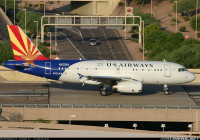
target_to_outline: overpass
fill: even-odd
[[[97,16],[109,16],[116,7],[120,1],[121,0],[67,0],[69,1],[71,1],[70,8],[71,6],[71,13],[74,14],[82,15]],[[53,1],[57,2],[57,0],[33,0],[39,2],[42,1],[46,2],[49,1]],[[22,0],[20,1],[25,2],[32,1],[32,0]],[[59,0],[62,1],[66,1],[66,0]]]
[[[101,15],[106,16],[110,15],[115,8],[118,4],[119,1],[120,3],[120,0],[71,0],[71,13],[81,15],[93,15],[97,16],[96,15],[100,16]]]

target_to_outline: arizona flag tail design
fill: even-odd
[[[25,61],[42,60],[49,60],[51,59],[47,58],[40,53],[40,52],[31,41],[22,30],[19,26],[15,25],[7,25],[9,34],[12,47],[14,55],[16,61],[20,61],[27,60]]]

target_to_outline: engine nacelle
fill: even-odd
[[[140,93],[142,90],[142,85],[143,87],[142,82],[130,80],[126,81],[122,81],[117,83],[118,84],[112,87],[115,89],[117,89],[118,92],[129,93]]]

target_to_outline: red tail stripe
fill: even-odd
[[[12,48],[16,51],[22,54],[23,55],[27,55],[23,52],[11,41]]]
[[[15,55],[14,56],[16,61],[23,61],[24,60],[21,56]]]
[[[27,38],[28,50],[30,49],[31,43],[29,39]]]
[[[12,31],[19,42],[27,54],[27,50],[26,49],[22,38],[18,27],[16,26],[18,25],[12,25],[14,26],[9,26]]]
[[[34,60],[51,60],[42,55],[40,55]]]

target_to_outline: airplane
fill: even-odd
[[[194,74],[190,72],[183,66],[179,64],[171,62],[161,61],[132,61],[120,60],[122,61],[114,60],[52,60],[44,56],[35,46],[18,25],[7,25],[10,38],[15,60],[10,60],[4,63],[3,65],[8,68],[33,75],[50,79],[66,82],[88,84],[95,85],[99,85],[100,89],[100,93],[103,97],[109,95],[110,89],[118,92],[125,93],[142,93],[143,84],[147,84],[164,85],[164,94],[168,95],[168,85],[174,84],[178,84],[187,83],[192,81],[196,78]]]

